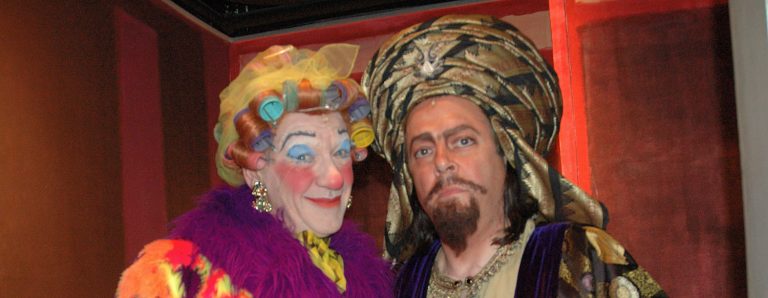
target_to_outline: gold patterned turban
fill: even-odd
[[[488,117],[508,164],[516,171],[522,189],[539,203],[540,213],[544,220],[553,221],[566,220],[603,227],[607,220],[607,213],[601,205],[550,167],[544,157],[551,148],[555,140],[562,112],[562,100],[555,71],[544,61],[531,41],[510,24],[489,16],[472,15],[468,16],[450,15],[409,27],[388,39],[374,55],[362,78],[362,83],[371,103],[376,140],[372,148],[389,162],[395,174],[391,188],[387,219],[387,248],[392,251],[392,241],[411,223],[412,215],[409,199],[413,188],[404,153],[404,124],[409,111],[423,100],[441,95],[456,95],[471,101],[480,107]]]

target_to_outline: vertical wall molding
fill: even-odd
[[[166,211],[162,120],[158,45],[157,34],[152,28],[117,7],[115,12],[118,71],[120,140],[121,160],[123,220],[124,226],[125,260],[126,264],[131,264],[144,244],[165,235],[167,222]]]

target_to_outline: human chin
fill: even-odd
[[[441,204],[433,210],[430,218],[434,225],[436,231],[440,237],[440,239],[446,246],[450,247],[459,254],[464,251],[467,246],[467,238],[477,230],[477,224],[480,214],[476,198],[470,196],[468,206],[459,206],[455,199],[444,204]]]
[[[302,202],[299,207],[299,213],[307,228],[320,237],[326,237],[336,232],[340,229],[346,209],[345,204],[348,192],[337,194],[320,196],[311,194],[302,196]]]

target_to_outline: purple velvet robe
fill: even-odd
[[[602,297],[608,297],[612,281],[618,278],[633,284],[630,287],[639,289],[640,297],[667,297],[663,291],[648,274],[637,265],[627,251],[624,256],[628,264],[607,264],[602,262],[587,240],[582,226],[566,222],[560,222],[539,226],[534,230],[527,243],[521,260],[514,297],[576,297],[594,295],[598,292],[604,293]],[[441,245],[439,241],[435,241],[425,252],[411,257],[398,274],[395,287],[395,297],[426,297],[432,268],[435,259]],[[568,278],[561,278],[560,273],[561,266],[571,271]],[[582,266],[589,264],[588,269]]]

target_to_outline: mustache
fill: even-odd
[[[445,178],[441,178],[433,187],[428,194],[427,197],[430,198],[440,192],[445,187],[454,185],[463,186],[473,191],[483,194],[487,194],[487,188],[483,186],[469,180],[456,176],[450,176]]]

